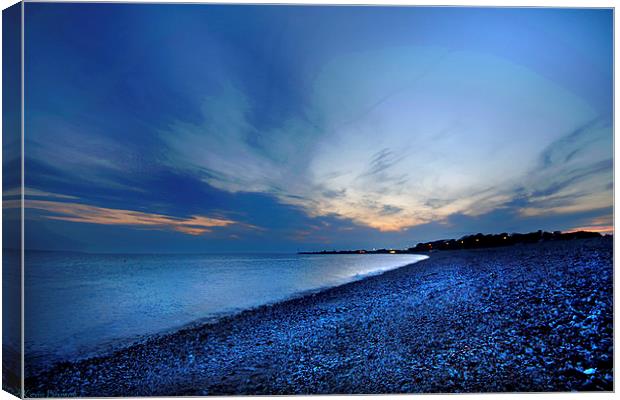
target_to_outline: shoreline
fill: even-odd
[[[517,246],[508,248],[434,252],[431,258],[316,292],[247,310],[206,323],[155,336],[108,354],[79,361],[59,363],[45,372],[25,378],[28,391],[32,396],[53,392],[84,396],[141,395],[273,394],[330,393],[368,393],[486,391],[613,390],[610,326],[612,290],[611,240],[601,239]],[[595,316],[600,322],[583,343],[579,335],[565,341],[553,332],[557,326],[572,330],[580,303],[563,306],[560,301],[580,300],[588,292],[570,283],[592,267],[602,270],[584,279],[584,285],[601,293]],[[526,316],[532,319],[527,335],[517,330]],[[473,360],[492,360],[493,368],[468,365]],[[526,345],[511,347],[507,335],[517,335]],[[569,368],[551,353],[566,353],[571,363]],[[593,262],[575,265],[567,258],[590,260],[595,254]],[[545,264],[546,275],[531,265],[537,261]],[[543,318],[531,311],[546,314],[547,301],[556,305]],[[560,325],[546,326],[543,319],[557,320]],[[594,348],[582,351],[574,346],[588,347],[584,343]],[[538,296],[534,303],[525,300],[529,296]],[[523,371],[518,368],[519,360],[526,363]],[[552,297],[541,298],[541,289]],[[582,362],[579,353],[588,353]],[[588,369],[586,363],[599,363]],[[555,282],[545,282],[553,275]]]
[[[363,280],[395,270],[412,266],[429,258],[426,254],[411,254],[425,258],[407,264],[390,267],[349,277],[351,280],[331,286],[325,286],[294,293],[282,298],[247,308],[234,309],[215,313],[210,316],[201,318],[156,332],[143,334],[124,338],[118,338],[102,343],[91,349],[83,351],[83,355],[72,359],[64,359],[58,358],[51,362],[36,365],[31,360],[30,365],[26,365],[26,377],[41,374],[52,369],[58,364],[77,363],[92,359],[101,358],[137,345],[143,344],[149,341],[193,329],[200,329],[207,326],[216,324],[224,319],[233,318],[246,312],[251,312],[265,307],[269,307],[306,297],[315,295],[344,285]],[[31,359],[38,359],[46,356],[35,352]]]

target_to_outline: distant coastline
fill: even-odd
[[[480,233],[473,235],[467,235],[457,239],[444,239],[428,242],[422,242],[412,247],[405,249],[378,249],[334,250],[310,251],[300,252],[297,254],[408,254],[433,251],[438,250],[451,250],[485,248],[511,246],[516,244],[535,243],[547,241],[583,239],[590,238],[598,238],[603,236],[598,232],[585,231],[565,232],[558,231],[550,232],[539,230],[535,232],[525,233],[514,233],[484,234]]]

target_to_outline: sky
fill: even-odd
[[[482,233],[585,229],[611,233],[613,200],[612,11],[605,9],[362,7],[26,3],[25,10],[25,126],[26,246],[31,249],[66,250],[97,252],[289,252],[303,250],[363,248],[405,248],[424,241]],[[5,191],[5,207],[18,206]]]

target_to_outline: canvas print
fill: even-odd
[[[614,391],[613,345],[613,8],[442,7],[25,2],[3,10],[3,389],[21,397],[80,397]]]

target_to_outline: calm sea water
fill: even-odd
[[[25,342],[27,361],[31,367],[41,367],[60,360],[69,360],[92,355],[135,340],[141,336],[168,331],[188,324],[292,297],[304,292],[338,285],[367,276],[422,260],[427,256],[415,255],[142,255],[105,255],[33,252],[26,254],[25,289]]]

